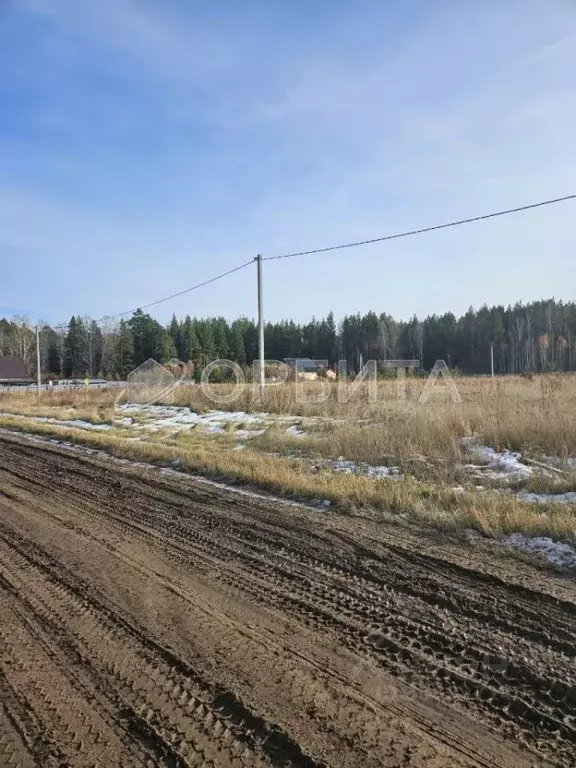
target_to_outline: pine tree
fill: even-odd
[[[176,358],[177,354],[176,346],[172,337],[168,331],[162,328],[157,337],[156,344],[152,357],[159,362],[166,363]]]
[[[196,328],[196,333],[198,338],[200,350],[199,359],[202,368],[210,362],[216,359],[216,353],[211,320],[203,320],[198,322]]]
[[[184,321],[180,324],[179,329],[177,344],[176,343],[179,359],[183,362],[187,362],[190,360],[189,347],[188,341],[190,329],[192,326],[192,321],[189,315],[187,315]]]
[[[101,330],[96,321],[86,318],[84,322],[84,329],[87,371],[93,376],[97,375],[101,372],[103,343],[103,335]]]
[[[116,356],[117,371],[121,379],[125,380],[134,367],[134,340],[131,328],[127,321],[121,319],[118,330]]]
[[[53,342],[48,346],[47,362],[47,366],[48,372],[57,376],[61,375],[62,371],[61,368],[60,351],[57,343]]]
[[[229,353],[229,345],[228,341],[229,331],[228,325],[225,319],[221,317],[214,319],[212,323],[212,329],[214,344],[214,349],[215,357],[219,359],[228,359]]]
[[[174,349],[176,350],[176,354],[181,360],[185,359],[181,345],[181,330],[182,326],[178,321],[174,313],[171,321],[168,331],[174,345]]]
[[[176,349],[171,337],[167,330],[149,315],[137,310],[128,322],[134,337],[134,363],[136,367],[151,358],[159,362],[166,361],[176,356]]]
[[[186,362],[192,361],[196,367],[198,364],[201,352],[200,343],[198,339],[194,325],[192,323],[187,330],[187,337],[186,341],[188,353],[188,357]]]
[[[247,363],[244,335],[241,323],[237,321],[232,324],[230,335],[230,347],[229,351],[230,359],[242,366]]]
[[[65,343],[65,361],[64,372],[66,377],[75,376],[80,376],[86,372],[85,357],[85,349],[86,337],[81,317],[72,316],[69,323]]]

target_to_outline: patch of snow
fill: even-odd
[[[552,468],[563,469],[567,469],[572,471],[576,471],[576,458],[572,457],[564,458],[562,459],[557,457],[544,455],[540,457],[542,462],[548,465]]]
[[[360,466],[360,471],[370,477],[380,478],[391,477],[396,477],[400,475],[400,471],[397,467],[379,466],[373,466],[362,464]]]
[[[103,423],[101,424],[95,424],[91,423],[81,420],[70,420],[72,421],[59,422],[55,422],[66,424],[70,426],[85,429],[99,431],[106,431],[112,428],[110,424]]]
[[[4,413],[0,413],[0,416],[7,418],[20,419],[37,423],[48,423],[63,426],[73,427],[96,431],[106,431],[112,428],[110,424],[95,424],[82,420],[60,420],[55,418],[35,416],[29,416],[18,414]]]
[[[488,462],[484,465],[470,464],[465,465],[466,469],[473,470],[477,477],[480,475],[494,479],[521,479],[530,477],[533,472],[533,468],[522,463],[520,453],[510,452],[506,451],[499,453],[489,446],[477,445],[464,438],[464,442],[467,446],[468,451],[474,456]]]
[[[543,494],[524,492],[517,493],[517,498],[524,501],[532,502],[542,504],[548,503],[569,504],[576,504],[576,492],[570,492],[559,494]]]
[[[26,417],[39,423],[48,423],[60,426],[65,426],[97,431],[106,431],[112,428],[110,424],[94,424],[80,419],[74,420],[60,420],[55,418],[43,417]]]
[[[214,424],[210,425],[208,425],[205,430],[206,433],[211,434],[221,434],[225,432],[224,428],[218,425]]]
[[[301,428],[297,425],[292,425],[286,429],[286,431],[290,436],[295,437],[301,438],[306,436],[306,432],[300,429]]]
[[[251,430],[239,429],[233,434],[238,438],[249,438],[247,439],[258,437],[264,434],[265,430]]]
[[[132,425],[140,430],[156,431],[169,428],[174,431],[179,431],[199,425],[207,428],[205,432],[209,434],[216,434],[222,432],[224,424],[240,424],[245,423],[256,424],[260,423],[266,418],[268,414],[251,414],[241,411],[212,411],[202,414],[196,413],[187,407],[181,406],[128,404],[120,406],[120,412],[135,414],[147,417],[146,421]]]
[[[519,533],[513,533],[503,538],[503,543],[507,546],[537,553],[541,555],[550,562],[557,565],[576,569],[576,549],[568,544],[562,542],[558,542],[548,537],[529,537]]]
[[[320,466],[326,467],[337,473],[352,474],[359,474],[378,479],[393,477],[398,477],[400,473],[399,469],[395,467],[381,466],[373,466],[363,463],[357,463],[340,457],[336,460],[326,460],[321,462]]]
[[[342,473],[347,474],[352,474],[358,472],[358,467],[354,461],[345,460],[343,457],[339,457],[337,460],[331,461],[326,462],[326,465],[330,467],[333,471]]]

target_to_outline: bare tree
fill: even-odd
[[[35,342],[35,332],[31,326],[27,318],[23,316],[16,316],[12,323],[12,331],[9,343],[9,348],[10,354],[18,356],[22,358],[30,371],[33,367],[36,359]]]

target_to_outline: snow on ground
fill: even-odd
[[[253,438],[261,436],[265,433],[264,429],[251,430],[241,429],[237,429],[234,434],[238,438]]]
[[[134,414],[147,420],[140,422],[131,422],[130,426],[135,428],[156,431],[163,429],[181,430],[197,426],[203,426],[209,434],[218,434],[224,431],[224,424],[257,424],[267,417],[267,414],[249,414],[242,411],[212,411],[202,414],[192,411],[187,407],[133,404],[121,405],[119,410],[124,414]]]
[[[265,427],[274,422],[275,418],[265,413],[251,414],[243,412],[211,411],[200,415],[186,407],[128,404],[119,407],[122,416],[111,423],[94,424],[80,419],[70,420],[36,416],[29,416],[7,413],[0,413],[1,417],[23,419],[39,423],[45,423],[96,431],[106,431],[116,427],[134,430],[157,432],[161,430],[169,430],[177,432],[199,426],[207,434],[222,434],[225,430],[225,426],[230,424],[261,426]],[[263,434],[265,429],[245,429],[241,428],[230,432],[240,438],[253,438]],[[143,420],[135,420],[136,416],[143,417]]]
[[[97,431],[106,431],[112,428],[110,424],[95,424],[82,420],[59,420],[54,418],[42,417],[36,417],[36,421],[40,423],[54,423],[59,425]]]
[[[556,471],[562,472],[563,470],[576,471],[576,458],[572,457],[561,459],[557,457],[543,455],[541,458],[541,462],[546,466]]]
[[[240,425],[239,429],[233,430],[229,433],[240,439],[249,439],[261,436],[267,427],[277,423],[283,424],[294,420],[293,416],[271,414],[263,412],[257,413],[247,413],[243,411],[211,411],[201,414],[195,412],[186,407],[132,404],[120,405],[120,411],[125,414],[133,414],[146,419],[126,422],[126,417],[115,422],[117,425],[130,427],[141,430],[158,431],[164,429],[171,429],[177,431],[198,426],[207,434],[222,434],[225,430],[226,425]],[[307,433],[297,424],[292,424],[285,429],[287,434],[293,437],[300,438],[306,437]],[[245,424],[256,428],[247,429]]]
[[[39,423],[49,423],[58,425],[95,431],[106,431],[112,428],[110,424],[94,424],[80,419],[74,420],[60,420],[55,418],[45,417],[33,417],[17,414],[7,413],[1,412],[0,416],[4,418],[22,419]]]
[[[516,496],[520,500],[542,504],[548,503],[569,504],[576,504],[576,492],[570,492],[559,494],[543,494],[524,492],[519,492]]]
[[[397,467],[379,466],[372,466],[368,464],[351,461],[344,459],[344,457],[340,457],[336,460],[324,460],[315,464],[316,467],[327,468],[337,473],[352,474],[361,474],[370,477],[380,479],[400,476],[400,471]]]
[[[118,407],[117,416],[111,423],[94,424],[80,419],[64,420],[53,418],[0,413],[1,416],[88,430],[105,431],[118,427],[137,434],[133,439],[145,439],[146,434],[152,432],[164,432],[165,436],[198,427],[200,434],[208,436],[227,434],[243,442],[241,450],[245,449],[245,442],[263,435],[268,427],[275,425],[283,425],[288,436],[299,439],[309,436],[302,426],[302,421],[293,415],[216,410],[198,414],[185,406],[158,405],[130,403]],[[561,460],[553,457],[542,457],[548,464],[539,464],[535,467],[524,462],[520,453],[504,451],[499,453],[491,447],[478,444],[474,437],[466,437],[461,441],[471,456],[478,459],[478,463],[468,463],[463,467],[471,478],[477,481],[494,480],[504,483],[529,479],[533,473],[549,466],[551,477],[553,472],[562,473],[556,466],[576,467],[576,459]],[[400,477],[400,470],[396,467],[376,466],[350,461],[341,457],[335,460],[316,460],[312,466],[346,474],[361,474],[374,478]],[[557,494],[541,494],[521,492],[516,495],[518,499],[539,504],[545,503],[576,504],[576,492]],[[322,419],[306,419],[307,424]],[[476,485],[476,490],[482,490],[483,486]]]
[[[576,467],[576,459],[561,460],[554,457],[542,457],[546,464],[539,462],[533,462],[534,466],[522,462],[522,454],[508,451],[498,452],[488,446],[476,444],[473,438],[469,437],[462,440],[470,454],[485,461],[485,464],[467,464],[463,467],[474,477],[508,482],[529,479],[535,471],[541,472],[550,477],[556,477],[554,473],[563,474],[556,467],[561,463],[565,466]],[[517,499],[522,501],[543,504],[547,503],[570,504],[576,504],[576,492],[541,494],[521,491],[515,494]]]
[[[514,533],[505,537],[502,541],[506,546],[540,554],[551,563],[557,565],[576,569],[576,549],[568,544],[555,541],[547,537],[529,537],[519,533]]]
[[[300,429],[298,425],[292,425],[286,429],[287,434],[288,434],[293,437],[304,437],[306,436],[306,432]]]
[[[470,464],[464,465],[466,469],[470,470],[477,476],[487,477],[491,479],[506,479],[513,480],[529,478],[533,472],[533,468],[522,463],[520,453],[510,452],[506,451],[499,453],[489,446],[477,445],[468,441],[467,446],[468,452],[477,458],[485,460],[487,464]]]

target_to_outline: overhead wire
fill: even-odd
[[[100,320],[105,320],[115,319],[127,315],[132,314],[138,310],[143,310],[178,297],[187,294],[200,288],[220,280],[249,266],[254,263],[254,258],[248,261],[213,277],[176,293],[148,303],[140,305],[134,309],[119,313],[103,316]]]
[[[339,244],[324,247],[265,257],[261,257],[263,261],[271,261],[318,254],[357,247],[394,240],[491,219],[560,203],[576,199],[576,193],[560,197],[548,199],[534,203],[449,222],[358,241]],[[183,290],[123,312],[103,316],[100,321],[114,319],[132,314],[138,310],[143,310],[187,294],[210,284],[214,283],[251,265],[257,259],[250,260],[215,276]]]
[[[403,238],[467,224],[503,216],[576,199],[576,194],[573,194],[546,200],[535,203],[507,209],[459,220],[452,221],[445,223],[364,240],[308,250],[266,257],[262,257],[264,261],[270,261],[317,254],[356,247]]]

